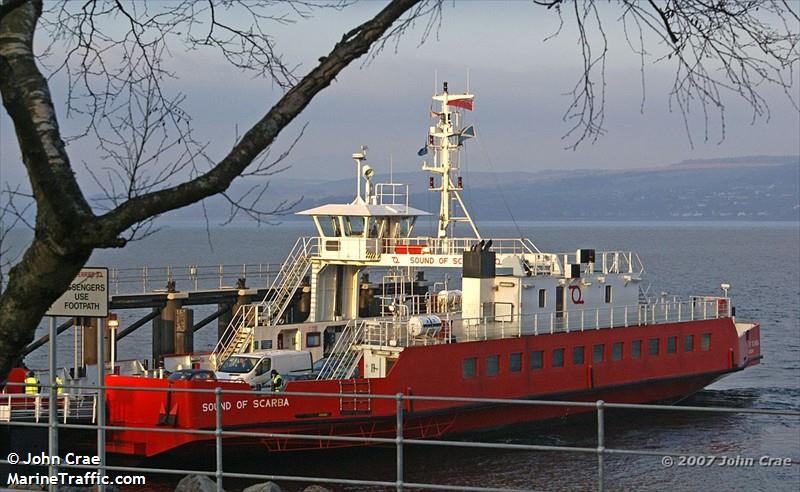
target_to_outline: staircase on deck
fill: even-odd
[[[317,252],[317,243],[316,238],[300,237],[278,272],[265,297],[261,302],[240,306],[220,339],[213,352],[216,362],[218,366],[231,356],[238,353],[249,351],[253,345],[255,326],[275,325],[281,318],[310,268],[312,261]]]

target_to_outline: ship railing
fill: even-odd
[[[399,183],[377,183],[375,186],[375,195],[376,203],[380,205],[404,205],[407,209],[409,206],[409,189],[408,185]]]
[[[644,273],[645,269],[643,263],[637,253],[632,251],[618,251],[597,251],[595,254],[595,261],[587,264],[586,273],[619,274],[631,274],[640,275]],[[577,253],[557,253],[558,261],[560,267],[569,264],[579,264],[581,260],[577,257]]]
[[[382,239],[382,254],[420,254],[443,255],[459,255],[468,250],[480,242],[476,237],[455,237],[437,238],[421,237],[387,238]],[[500,255],[517,255],[542,253],[529,239],[509,238],[492,238],[491,250]]]
[[[54,464],[33,465],[48,468],[49,475],[61,472],[82,474],[95,469],[100,476],[114,475],[139,481],[121,482],[127,485],[145,485],[143,474],[176,476],[201,475],[214,479],[217,492],[222,492],[227,480],[261,482],[267,481],[377,487],[390,489],[469,490],[477,492],[515,492],[530,489],[530,483],[518,488],[457,483],[442,484],[410,481],[406,477],[406,454],[424,447],[545,453],[562,453],[566,456],[595,456],[596,468],[592,471],[598,492],[606,491],[607,460],[615,458],[651,457],[667,468],[674,466],[696,467],[729,464],[730,454],[721,454],[703,441],[692,449],[652,448],[652,442],[642,442],[641,447],[608,446],[606,417],[613,412],[640,412],[707,415],[739,415],[793,422],[800,417],[800,410],[786,409],[620,403],[601,400],[588,401],[483,398],[452,395],[427,395],[358,393],[359,398],[371,401],[370,409],[382,403],[389,417],[394,417],[394,433],[363,432],[359,435],[259,432],[227,427],[229,406],[224,405],[223,396],[255,397],[252,390],[170,388],[173,393],[208,393],[215,423],[209,429],[129,426],[95,420],[90,424],[54,422],[8,421],[7,426],[47,429],[52,443],[60,429],[75,429],[98,435],[96,454],[100,465]],[[308,442],[309,448],[361,445],[381,445],[394,447],[396,456],[394,480],[296,475],[267,475],[224,470],[224,439],[240,439]],[[409,417],[412,407],[437,404],[453,406],[507,408],[549,411],[561,407],[570,413],[595,413],[594,421],[576,421],[576,425],[591,432],[588,444],[586,436],[567,436],[563,444],[513,443],[487,439],[477,440],[442,438],[439,430],[424,439]],[[201,438],[214,447],[214,470],[199,465],[173,468],[164,463],[150,463],[146,466],[109,464],[106,453],[108,437],[121,431]],[[796,458],[765,456],[737,456],[737,463],[750,469],[755,466],[769,467],[797,465]],[[353,398],[353,393],[298,392],[289,390],[280,394],[284,399],[302,401],[331,398],[338,399]],[[163,392],[163,388],[102,386],[103,390],[147,392]],[[11,450],[10,454],[0,456],[0,464],[15,467],[19,456]],[[692,488],[697,485],[693,474],[677,474],[685,480],[680,485]],[[99,400],[96,412],[106,414],[105,401]],[[738,466],[723,467],[733,473]]]
[[[441,329],[428,334],[415,336],[410,333],[408,328],[411,315],[373,318],[365,322],[364,344],[378,346],[410,346],[517,337],[521,336],[651,325],[705,320],[730,317],[732,312],[728,298],[712,296],[693,296],[685,300],[675,297],[669,299],[663,298],[651,304],[638,304],[564,311],[560,313],[548,312],[525,314],[499,314],[497,309],[495,314],[478,317],[463,317],[461,312],[433,313],[442,319]]]
[[[11,422],[15,421],[32,422],[48,422],[50,399],[47,394],[7,393],[9,394],[0,394],[0,422]],[[97,393],[78,393],[64,392],[56,397],[56,418],[63,423],[72,422],[94,422],[96,407]],[[49,388],[49,384],[41,386]],[[8,383],[12,385],[21,383]],[[92,387],[95,392],[96,387]]]
[[[259,286],[265,286],[271,283],[278,271],[279,265],[272,263],[246,263],[244,264],[191,265],[176,266],[172,265],[162,266],[145,266],[134,268],[109,268],[109,288],[112,294],[123,294],[146,293],[164,291],[169,282],[174,282],[177,289],[187,291],[192,291],[218,289],[236,289],[240,278],[254,283]]]

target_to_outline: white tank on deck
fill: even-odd
[[[442,290],[437,295],[437,310],[442,312],[449,311],[457,311],[461,309],[461,302],[462,294],[461,290]]]
[[[434,336],[441,330],[442,322],[438,316],[432,315],[424,315],[412,317],[408,320],[408,331],[411,336]]]

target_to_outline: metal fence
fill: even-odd
[[[101,418],[91,425],[51,422],[14,420],[14,411],[6,425],[36,427],[48,427],[51,437],[59,428],[80,429],[98,432],[98,454],[101,466],[79,465],[60,466],[61,468],[94,469],[102,476],[109,472],[128,472],[175,475],[204,475],[215,479],[217,490],[222,491],[225,479],[243,479],[386,487],[401,491],[407,488],[434,490],[460,490],[494,492],[512,492],[531,489],[518,489],[412,482],[405,480],[405,447],[409,445],[537,452],[557,452],[595,455],[597,460],[596,490],[605,491],[605,458],[611,456],[620,455],[694,458],[708,460],[722,460],[724,456],[673,449],[654,450],[610,448],[606,446],[606,415],[609,410],[631,410],[769,415],[784,418],[800,418],[800,411],[784,410],[719,407],[675,406],[669,405],[574,401],[534,400],[440,396],[424,396],[365,394],[358,397],[396,401],[396,415],[395,434],[394,438],[344,436],[294,433],[290,434],[224,430],[222,394],[254,395],[252,390],[227,390],[217,389],[192,389],[170,388],[170,392],[213,393],[215,401],[215,426],[214,430],[152,428],[106,425]],[[405,422],[408,415],[406,404],[415,401],[431,401],[486,405],[561,407],[581,408],[585,412],[593,411],[596,415],[596,446],[590,447],[525,444],[437,439],[417,439],[404,437]],[[292,475],[274,475],[226,472],[223,468],[223,441],[225,437],[271,438],[367,444],[393,445],[396,453],[396,475],[394,481],[332,478]],[[120,431],[125,430],[162,433],[176,433],[200,435],[215,440],[215,470],[140,467],[107,465],[105,457],[105,431]],[[353,397],[350,393],[285,392],[280,394],[285,398],[300,397],[339,398]],[[113,390],[148,391],[163,392],[165,388],[120,387],[114,385]],[[98,415],[105,414],[105,402],[100,398],[97,407]],[[76,389],[98,390],[94,385]],[[11,464],[5,459],[0,459],[0,463]],[[36,397],[37,404],[43,404],[41,399]]]
[[[249,281],[253,287],[266,287],[276,275],[280,266],[279,263],[254,263],[246,264],[193,265],[179,266],[147,266],[136,268],[109,268],[109,290],[114,294],[146,293],[166,288],[168,282],[175,282],[177,288],[185,290],[218,289],[227,287],[235,288],[239,279],[243,278]]]

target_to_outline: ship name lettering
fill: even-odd
[[[287,398],[266,398],[262,399],[257,399],[253,401],[253,408],[266,408],[285,407],[289,406],[289,402]]]
[[[411,264],[432,264],[434,263],[434,259],[430,257],[420,257],[412,256],[410,259]]]

